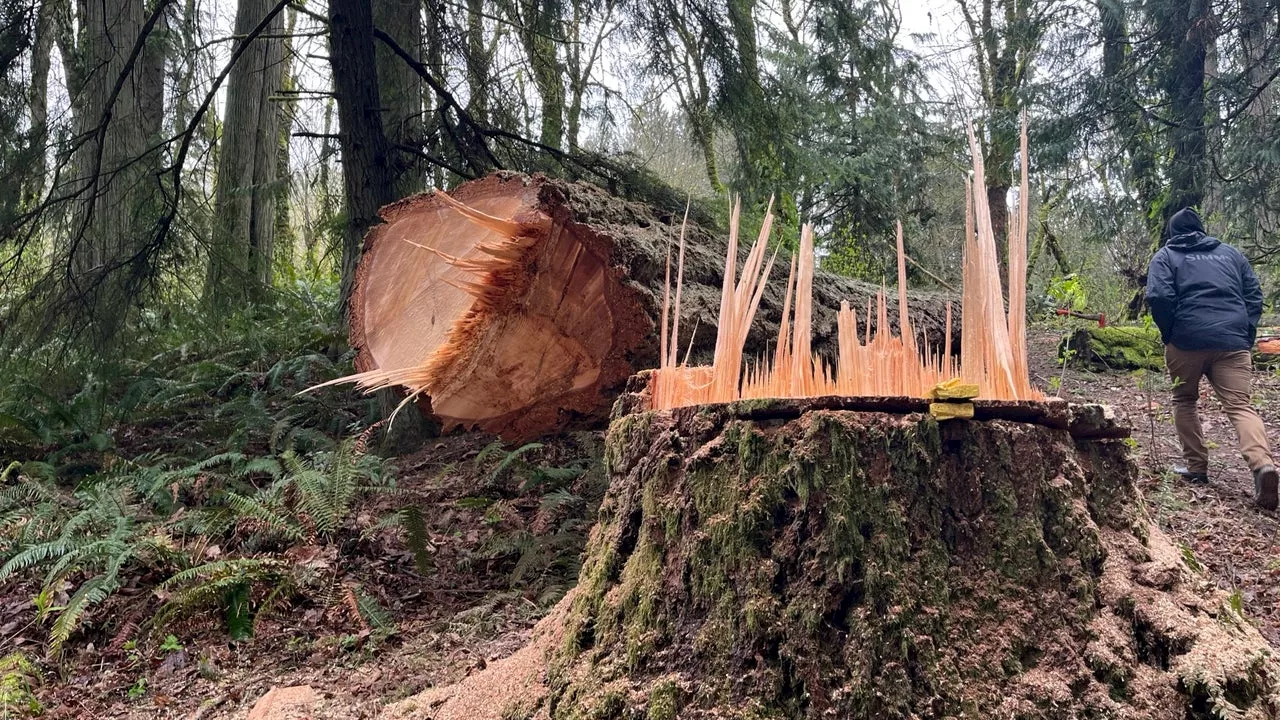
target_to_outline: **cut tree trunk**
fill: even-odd
[[[671,253],[670,281],[674,293],[681,219],[617,198],[591,185],[509,173],[496,173],[453,190],[452,199],[501,220],[486,227],[466,217],[446,199],[433,194],[417,195],[382,209],[383,223],[368,233],[350,310],[351,336],[359,372],[422,367],[433,412],[448,425],[475,426],[511,439],[524,439],[572,425],[601,422],[629,375],[658,365],[658,326]],[[687,229],[678,343],[683,355],[691,347],[693,363],[709,361],[714,348],[726,248],[725,239],[692,224]],[[814,283],[814,349],[834,357],[840,301],[848,300],[860,316],[879,287],[818,271]],[[776,337],[784,299],[786,262],[777,262],[745,349],[747,357],[762,356]],[[942,348],[949,295],[917,292],[910,295],[912,325],[920,340]],[[443,256],[457,257],[481,271],[472,272]],[[891,321],[896,329],[897,303],[890,293]]]
[[[716,718],[1276,718],[1278,663],[1268,643],[1201,571],[1145,514],[1124,432],[1099,406],[1071,407],[1062,402],[986,404],[990,420],[937,422],[925,414],[843,409],[857,398],[743,402],[621,415],[611,426],[605,445],[610,486],[588,544],[578,585],[537,628],[527,648],[454,686],[437,689],[388,709],[387,718],[497,720],[501,718],[698,720]],[[642,397],[618,405],[644,407]]]

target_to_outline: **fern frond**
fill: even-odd
[[[394,629],[394,622],[390,614],[371,596],[366,593],[357,585],[353,590],[359,615],[370,625],[377,630],[385,631]]]
[[[498,439],[490,443],[477,454],[474,460],[475,465],[478,469],[488,458],[497,454],[503,451],[503,444]]]
[[[260,522],[269,530],[289,540],[298,541],[305,539],[305,534],[295,521],[285,517],[274,509],[254,498],[228,492],[227,503],[240,515],[251,518]]]
[[[430,552],[430,537],[420,508],[415,505],[404,508],[400,513],[405,530],[407,544],[414,557],[415,565],[421,575],[428,575],[432,569],[432,558]]]
[[[526,453],[543,448],[545,446],[541,443],[533,442],[524,445],[506,454],[492,472],[489,479],[490,483],[494,483],[498,481],[506,470]]]
[[[576,505],[584,500],[582,497],[565,488],[559,488],[543,495],[540,501],[540,508],[545,511],[554,511],[563,507]]]
[[[267,475],[273,478],[278,478],[283,471],[279,460],[273,457],[259,457],[248,460],[237,466],[234,471],[234,477],[242,478],[254,475]]]
[[[74,543],[65,539],[56,539],[29,547],[19,552],[9,559],[0,569],[0,580],[4,580],[17,573],[28,569],[54,558],[63,556],[74,548]]]
[[[119,586],[116,578],[103,575],[94,578],[81,585],[71,597],[66,606],[58,615],[50,630],[48,653],[51,656],[59,655],[64,645],[73,633],[78,629],[85,614],[89,608],[110,596]]]
[[[217,577],[237,576],[239,580],[247,576],[268,574],[285,570],[288,566],[282,561],[271,558],[231,558],[213,561],[175,573],[159,585],[159,589],[169,589],[191,583],[196,580]]]

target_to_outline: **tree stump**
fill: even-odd
[[[385,223],[370,230],[356,278],[350,321],[357,371],[421,367],[430,389],[432,411],[448,424],[479,428],[515,441],[574,425],[600,422],[632,373],[657,366],[658,328],[671,252],[671,282],[674,289],[681,218],[617,198],[592,185],[503,172],[465,184],[450,193],[451,198],[503,221],[486,226],[468,218],[440,194],[417,195],[382,209]],[[694,362],[708,361],[714,348],[727,240],[691,223],[687,227],[680,338],[681,357],[690,346]],[[880,288],[820,271],[814,280],[814,348],[835,356],[836,312],[844,299],[861,310]],[[782,311],[787,267],[779,262],[746,346],[748,356],[762,353],[776,334]],[[949,295],[913,291],[910,301],[913,326],[922,338],[941,348]],[[896,323],[897,303],[890,297],[891,322]],[[503,247],[500,258],[483,248]]]
[[[433,701],[411,700],[389,711],[399,718],[644,718],[655,720],[714,718],[1276,718],[1276,663],[1265,640],[1146,516],[1123,431],[1102,409],[1024,404],[1022,419],[1011,419],[1015,404],[987,408],[987,419],[938,422],[924,413],[840,409],[840,398],[730,404],[621,414],[608,431],[606,458],[611,485],[590,540],[578,586],[540,627],[526,652],[541,658],[545,671],[530,672],[526,653],[519,674],[499,663],[460,686],[433,691]],[[523,688],[476,714],[476,687],[499,687],[519,675]]]

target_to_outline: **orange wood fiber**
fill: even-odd
[[[954,377],[978,385],[981,398],[1006,400],[1040,400],[1044,396],[1031,385],[1028,377],[1025,326],[1029,181],[1026,115],[1022,120],[1020,210],[1009,225],[1009,305],[1006,313],[999,272],[999,263],[986,193],[974,189],[986,187],[982,156],[972,129],[967,132],[974,163],[973,182],[966,178],[966,223],[962,269],[963,280],[960,357],[953,357],[951,308],[948,304],[946,337],[942,349],[927,343],[920,349],[910,323],[902,225],[897,226],[898,334],[892,334],[884,290],[877,295],[872,335],[873,307],[867,305],[863,338],[857,334],[857,312],[845,301],[838,314],[838,355],[833,366],[811,349],[814,254],[812,226],[802,226],[799,252],[792,259],[774,357],[743,359],[743,347],[774,261],[763,262],[773,217],[770,210],[739,274],[735,270],[741,209],[738,201],[732,209],[715,354],[711,366],[690,366],[676,361],[685,242],[681,233],[674,308],[670,302],[670,251],[660,333],[660,367],[654,374],[650,389],[654,409],[758,398],[792,398],[834,395],[927,397],[932,387]],[[668,333],[669,315],[675,318]]]

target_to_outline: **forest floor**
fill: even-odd
[[[1027,343],[1033,383],[1050,393],[1075,402],[1108,404],[1118,415],[1134,425],[1135,457],[1139,465],[1149,516],[1176,541],[1185,546],[1225,592],[1237,594],[1245,613],[1272,645],[1280,649],[1280,516],[1253,505],[1253,478],[1239,452],[1236,434],[1207,381],[1201,382],[1200,417],[1210,452],[1209,485],[1188,484],[1170,471],[1182,457],[1172,422],[1171,384],[1166,374],[1140,371],[1093,371],[1071,367],[1064,370],[1056,360],[1062,330],[1043,328],[1033,332]],[[1254,404],[1268,429],[1273,451],[1280,455],[1280,371],[1256,367],[1254,375]]]
[[[225,719],[246,717],[256,701],[272,687],[308,685],[322,698],[307,718],[372,718],[385,705],[435,686],[455,682],[522,647],[534,624],[573,581],[560,566],[579,551],[603,488],[599,470],[560,473],[578,478],[554,493],[539,485],[563,468],[599,463],[600,433],[580,432],[548,440],[495,464],[490,438],[469,434],[440,437],[415,453],[396,459],[400,488],[413,495],[425,519],[434,562],[430,572],[416,573],[409,551],[392,543],[372,543],[364,550],[364,581],[394,620],[394,632],[382,633],[340,622],[318,608],[286,610],[261,623],[253,640],[232,644],[215,618],[158,631],[175,636],[179,643],[111,652],[104,641],[70,650],[61,665],[47,665],[35,693],[49,718],[91,717]],[[1202,419],[1213,448],[1209,486],[1189,486],[1166,471],[1179,454],[1171,425],[1168,379],[1154,374],[1062,368],[1056,361],[1056,345],[1064,327],[1035,329],[1029,343],[1033,383],[1073,401],[1106,403],[1135,426],[1136,449],[1150,516],[1178,542],[1186,546],[1223,589],[1237,594],[1245,611],[1271,643],[1280,649],[1280,518],[1253,506],[1251,477],[1235,449],[1235,434],[1205,384]],[[0,656],[17,649],[38,657],[39,634],[32,629],[32,587],[0,586]],[[1280,375],[1260,369],[1255,376],[1256,402],[1269,428],[1280,428]],[[377,497],[358,511],[377,517],[389,500]],[[0,720],[22,716],[4,704],[5,689],[0,685]],[[494,552],[495,542],[511,544],[511,552]]]

